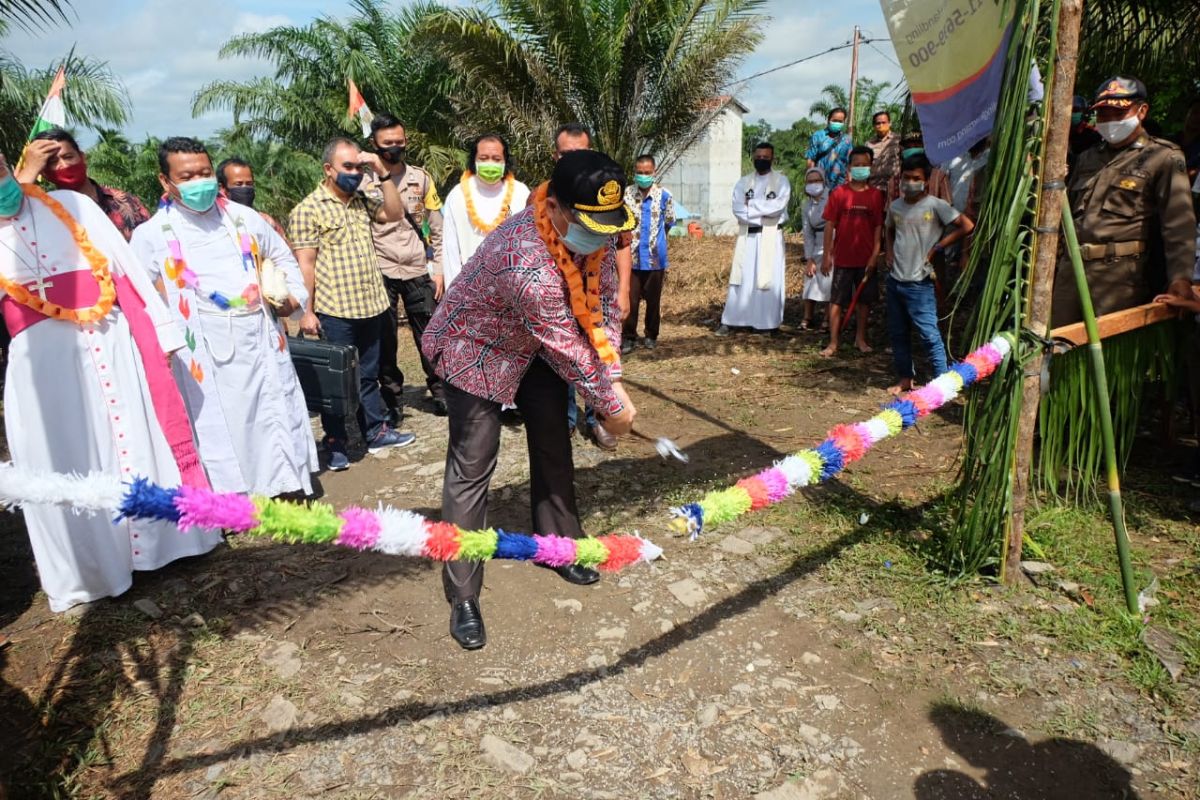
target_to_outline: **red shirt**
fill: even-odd
[[[513,403],[519,385],[533,358],[542,357],[564,380],[574,383],[590,404],[605,415],[616,415],[624,408],[613,390],[613,381],[621,377],[620,361],[608,366],[599,357],[572,314],[566,282],[536,230],[532,210],[528,208],[511,217],[489,235],[445,293],[422,337],[422,350],[439,377],[464,392],[499,403]],[[618,280],[614,247],[610,244],[601,266],[600,290],[605,330],[612,345],[620,350],[621,325],[617,301]]]
[[[833,262],[835,267],[866,267],[878,241],[879,232],[885,217],[885,195],[879,189],[868,187],[862,191],[854,191],[848,183],[833,189],[822,217],[836,226],[833,243]]]

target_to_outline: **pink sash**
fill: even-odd
[[[179,470],[183,484],[199,488],[211,488],[193,441],[191,425],[179,389],[169,368],[166,356],[159,343],[155,326],[146,311],[143,299],[127,277],[113,275],[118,304],[124,314],[143,365],[156,417]],[[77,270],[52,276],[46,291],[46,300],[66,308],[86,308],[94,305],[99,296],[99,285],[88,270]],[[14,338],[29,327],[49,318],[5,295],[0,305],[6,325]]]

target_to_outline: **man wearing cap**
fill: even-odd
[[[1104,141],[1079,155],[1069,186],[1069,202],[1075,221],[1091,297],[1097,317],[1150,301],[1164,285],[1171,294],[1190,296],[1190,280],[1194,258],[1196,218],[1192,207],[1183,154],[1175,144],[1148,135],[1142,126],[1149,109],[1146,87],[1137,79],[1117,76],[1101,84],[1092,108],[1096,111],[1096,129]],[[1081,321],[1082,312],[1069,258],[1065,254],[1059,260],[1055,278],[1051,323],[1056,327]]]
[[[421,348],[444,383],[449,419],[449,440],[443,489],[442,519],[467,530],[487,528],[487,493],[499,450],[501,404],[515,404],[524,418],[530,463],[531,502],[534,532],[579,538],[583,536],[574,490],[574,473],[564,398],[570,381],[597,410],[607,431],[617,436],[631,431],[636,410],[621,384],[620,345],[621,318],[617,303],[618,281],[615,263],[615,235],[632,229],[634,222],[624,203],[625,178],[619,164],[599,152],[584,150],[565,153],[557,162],[551,180],[534,191],[532,205],[505,221],[488,237],[449,288],[424,334]],[[451,607],[450,634],[466,650],[485,646],[486,636],[479,605],[484,570],[481,563],[450,562],[443,571],[444,590]],[[581,585],[595,583],[600,576],[592,569],[571,565],[555,569],[566,581]]]

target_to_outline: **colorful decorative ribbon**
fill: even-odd
[[[54,504],[71,506],[78,512],[118,513],[118,517],[172,522],[182,531],[195,528],[245,534],[286,543],[324,543],[363,550],[443,561],[522,560],[553,567],[575,564],[613,572],[635,563],[652,561],[662,556],[662,549],[637,535],[612,535],[575,539],[554,535],[530,535],[495,529],[468,531],[446,522],[434,522],[410,511],[381,506],[374,510],[353,506],[338,512],[325,503],[300,503],[191,487],[164,488],[139,477],[126,485],[108,474],[66,475],[21,469],[9,463],[0,463],[0,506],[19,507],[28,504]]]
[[[790,455],[756,475],[742,479],[734,487],[710,492],[702,500],[671,509],[671,528],[680,533],[688,533],[693,541],[709,526],[722,524],[751,511],[780,502],[799,488],[827,480],[861,457],[878,442],[913,426],[917,421],[955,398],[966,388],[990,376],[1012,350],[1012,339],[1002,333],[926,385],[891,402],[876,416],[864,422],[835,426],[819,446]]]

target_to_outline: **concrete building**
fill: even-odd
[[[699,221],[706,233],[721,235],[736,235],[737,225],[732,215],[732,194],[734,186],[741,176],[743,117],[750,110],[734,97],[726,95],[712,99],[709,111],[715,113],[701,135],[661,177],[661,183],[691,212],[699,216]]]

